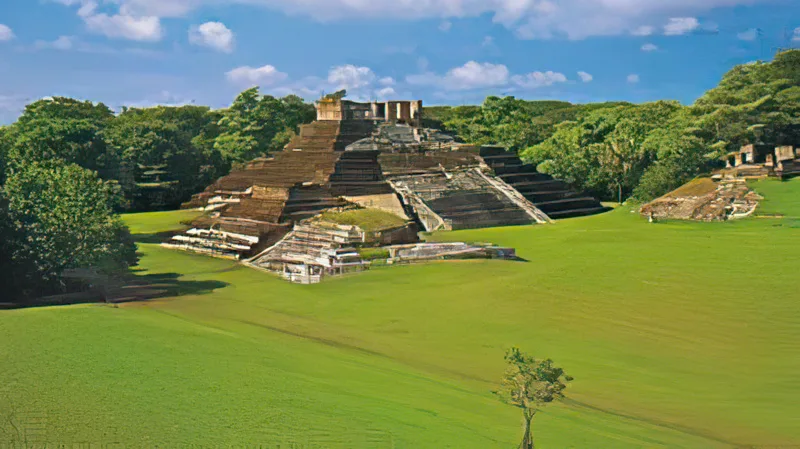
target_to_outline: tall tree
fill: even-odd
[[[279,150],[285,145],[287,132],[293,132],[298,125],[312,121],[315,116],[313,106],[305,103],[297,96],[291,95],[280,99],[267,95],[261,96],[256,86],[239,94],[230,107],[222,112],[222,116],[218,123],[219,133],[214,146],[229,162],[241,164]]]
[[[522,352],[515,347],[508,350],[505,356],[505,360],[508,365],[503,377],[500,389],[496,392],[503,401],[522,410],[524,434],[519,449],[534,449],[534,440],[531,425],[537,412],[554,401],[564,397],[563,391],[568,387],[564,382],[572,382],[573,378],[565,374],[563,369],[554,366],[552,360],[539,360]]]
[[[93,267],[109,271],[124,269],[136,263],[135,247],[127,229],[113,211],[114,195],[110,187],[92,172],[75,165],[56,160],[15,165],[10,171],[3,190],[8,232],[12,236],[7,248],[14,262],[16,282],[27,296],[46,293],[62,286],[61,275],[66,269]]]

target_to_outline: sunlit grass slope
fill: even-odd
[[[514,448],[521,437],[518,412],[496,401],[491,393],[503,370],[503,350],[514,344],[537,356],[553,358],[575,378],[567,392],[570,399],[536,417],[535,430],[541,448],[694,447],[775,446],[800,444],[800,355],[800,295],[795,285],[800,259],[800,231],[796,226],[800,181],[756,183],[756,189],[768,198],[760,213],[786,216],[716,224],[648,223],[625,206],[601,216],[563,221],[547,226],[516,227],[438,234],[431,238],[491,242],[515,247],[528,262],[481,261],[381,268],[311,286],[293,285],[230,262],[175,252],[144,243],[140,275],[177,273],[187,296],[115,308],[99,305],[0,312],[0,433],[0,441],[9,434],[7,422],[46,422],[46,439],[53,442],[102,441],[141,445],[205,444],[210,446],[253,444],[307,447]],[[139,236],[166,232],[183,218],[178,213],[170,226],[168,215],[128,217]],[[195,284],[211,282],[219,287],[199,294]]]

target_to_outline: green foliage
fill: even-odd
[[[406,220],[392,213],[378,209],[369,208],[340,211],[328,211],[323,213],[320,217],[322,220],[342,225],[354,225],[359,227],[368,232],[378,231],[388,229],[396,228],[406,224]]]
[[[528,101],[510,97],[502,97],[489,96],[481,106],[437,107],[425,107],[426,126],[439,127],[456,134],[467,143],[482,145],[500,144],[514,150],[520,150],[539,143],[550,137],[554,133],[556,124],[569,120],[573,120],[595,109],[610,107],[620,103],[605,103],[590,105],[573,105],[567,102],[553,101]]]
[[[84,101],[63,97],[55,97],[51,98],[39,100],[26,106],[24,111],[17,123],[24,124],[30,121],[45,120],[85,120],[99,126],[113,119],[114,115],[112,110],[102,103],[94,103],[90,101]]]
[[[119,207],[127,211],[156,210],[176,207],[217,178],[226,174],[234,163],[241,163],[282,149],[294,135],[294,130],[299,124],[309,122],[315,118],[313,106],[292,95],[279,99],[259,95],[256,88],[242,93],[228,110],[215,111],[199,106],[124,108],[117,117],[106,105],[59,97],[38,101],[28,105],[16,123],[11,126],[0,128],[0,183],[5,172],[5,164],[60,160],[98,172],[103,179],[116,182],[124,198]]]
[[[573,381],[572,377],[566,375],[563,369],[555,367],[552,360],[540,360],[522,352],[518,348],[514,347],[506,351],[505,360],[508,366],[503,376],[501,387],[496,393],[503,401],[520,409],[523,413],[524,425],[524,435],[520,448],[530,449],[534,447],[533,438],[531,430],[531,422],[535,415],[540,409],[556,400],[564,397],[563,391],[567,388],[566,382]]]
[[[56,160],[48,162],[33,161],[26,164],[19,164],[10,170],[3,191],[6,227],[6,248],[13,261],[15,286],[26,296],[46,293],[60,287],[60,275],[67,269],[93,267],[108,271],[124,269],[136,263],[135,247],[125,226],[113,212],[114,194],[110,186],[99,179],[96,174],[78,166]]]
[[[108,152],[106,142],[103,135],[101,125],[88,119],[56,118],[38,117],[19,121],[14,128],[14,142],[9,153],[9,158],[20,163],[27,163],[31,161],[46,161],[59,159],[67,163],[74,163],[90,170],[97,171],[109,178],[113,177],[117,170],[118,162],[114,154]]]
[[[328,94],[323,97],[323,99],[336,101],[341,100],[347,96],[347,89],[343,89],[338,91]]]
[[[721,152],[734,151],[744,144],[761,142],[778,145],[800,145],[800,50],[790,50],[778,54],[772,62],[756,62],[735,67],[725,75],[719,85],[697,100],[693,110],[698,122],[698,133],[711,145],[723,143]]]
[[[217,124],[219,128],[219,134],[215,141],[214,146],[230,164],[243,163],[282,149],[290,135],[298,125],[312,121],[316,115],[313,105],[306,104],[299,97],[291,95],[280,99],[267,95],[261,96],[256,86],[241,93],[229,108],[221,112],[221,117]]]
[[[215,178],[225,173],[228,168],[217,151],[207,141],[216,131],[206,107],[184,106],[179,108],[160,107],[144,109],[127,109],[111,123],[104,134],[110,148],[120,161],[120,168],[116,177],[128,202],[128,210],[150,210],[162,208],[173,208],[185,201],[194,193],[201,190]]]
[[[546,141],[525,151],[522,156],[542,170],[603,198],[625,199],[638,184],[641,177],[652,162],[658,158],[659,144],[651,139],[651,133],[658,129],[666,129],[683,109],[677,102],[662,102],[639,105],[627,105],[597,109],[575,121],[562,123],[556,127],[556,132]]]

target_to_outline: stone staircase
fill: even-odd
[[[524,208],[490,183],[476,168],[458,171],[434,173],[419,175],[391,177],[391,182],[404,198],[404,202],[412,207],[412,213],[420,218],[420,222],[427,231],[439,229],[466,229],[499,226],[526,225],[539,221],[530,211],[534,207]]]
[[[517,154],[498,147],[481,147],[480,155],[488,166],[493,170],[496,176],[512,187],[550,218],[559,219],[590,215],[604,212],[609,209],[603,206],[594,198],[573,190],[568,184],[549,175],[537,172],[532,165],[523,163]]]

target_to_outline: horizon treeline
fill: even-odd
[[[800,49],[778,53],[772,62],[755,62],[735,67],[725,75],[718,86],[708,91],[689,107],[668,100],[639,104],[616,102],[577,105],[555,101],[527,101],[509,97],[488,97],[481,106],[435,107],[425,109],[428,121],[456,134],[466,142],[481,144],[499,144],[520,152],[524,160],[533,164],[541,171],[553,175],[603,200],[624,200],[631,197],[641,201],[651,200],[720,165],[720,158],[750,143],[800,146]]]

